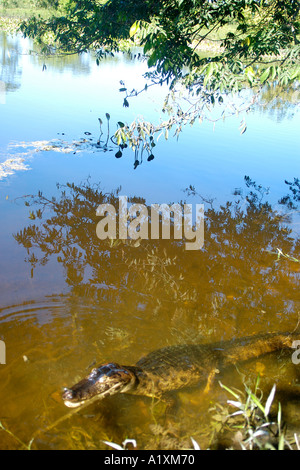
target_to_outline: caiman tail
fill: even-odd
[[[300,331],[296,330],[294,332],[266,333],[253,336],[249,336],[236,339],[224,343],[224,353],[223,362],[224,366],[246,361],[275,351],[286,349],[291,349],[295,340],[300,339]]]
[[[118,393],[128,393],[160,398],[166,393],[203,382],[207,384],[211,381],[216,370],[221,370],[231,365],[237,364],[272,352],[293,347],[293,342],[300,339],[300,332],[298,330],[291,333],[267,333],[220,342],[196,345],[180,345],[167,347],[156,350],[141,359],[133,366],[125,366],[114,363],[103,364],[93,369],[88,376],[70,388],[65,388],[62,397],[66,406],[76,407],[88,402],[92,399],[102,399],[107,396]]]

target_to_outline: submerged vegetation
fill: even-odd
[[[277,405],[277,414],[274,410],[275,405],[274,400],[276,392],[276,385],[273,386],[269,395],[265,401],[263,391],[259,387],[260,378],[258,376],[253,391],[245,384],[245,391],[234,390],[221,383],[220,386],[227,391],[228,395],[234,399],[227,400],[227,404],[223,405],[217,404],[210,409],[213,423],[209,449],[213,449],[216,447],[233,450],[300,450],[299,438],[297,433],[291,434],[287,432],[283,423],[281,406],[280,401]],[[138,448],[137,444],[135,440],[127,439],[121,445],[111,442],[103,441],[106,445],[114,449],[121,450],[125,450],[128,444],[132,444],[134,448]],[[192,450],[201,450],[200,446],[192,436],[191,438]],[[237,411],[232,411],[232,409],[237,409]]]
[[[280,402],[275,403],[276,388],[274,384],[266,400],[259,386],[260,378],[258,377],[252,391],[245,383],[245,392],[233,389],[221,383],[220,387],[226,391],[229,398],[225,404],[218,403],[211,405],[210,410],[211,429],[209,439],[210,444],[208,449],[250,450],[300,450],[299,433],[289,431],[284,424]],[[86,432],[75,429],[69,435],[68,448],[78,449],[95,449],[100,448],[93,441],[93,437]],[[135,439],[127,439],[120,444],[107,440],[102,440],[103,449],[128,450],[142,450]],[[25,444],[19,438],[0,422],[0,431],[5,432],[11,439],[15,441],[20,449],[30,450],[38,448],[35,444],[35,436],[31,438],[29,444]],[[202,450],[197,441],[191,435],[190,439],[191,447],[188,447],[188,438],[181,442],[179,437],[176,448],[191,450]],[[162,440],[166,443],[169,439],[163,436],[173,432],[167,424],[166,429],[161,428]],[[68,419],[69,415],[48,426],[47,430]],[[154,449],[151,440],[155,440],[155,435],[158,431],[153,428],[153,436],[146,447]],[[176,443],[170,439],[170,443]]]

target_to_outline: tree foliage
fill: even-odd
[[[261,82],[278,77],[278,64],[295,65],[284,82],[299,78],[299,42],[297,37],[300,27],[299,18],[300,2],[296,0],[286,2],[279,0],[157,0],[136,1],[112,0],[106,2],[98,0],[89,0],[73,1],[69,0],[65,5],[65,14],[45,21],[33,17],[20,28],[24,34],[35,37],[41,42],[44,34],[50,31],[55,34],[55,42],[63,52],[82,52],[92,48],[96,50],[118,50],[120,39],[137,39],[148,58],[148,66],[154,69],[152,73],[164,80],[177,80],[185,76],[187,83],[193,84],[204,76],[204,85],[216,88],[224,87],[226,73],[242,76],[252,83],[256,74],[252,70],[254,64],[260,63],[264,65],[259,77]],[[201,44],[208,40],[213,40],[213,33],[227,26],[232,26],[229,30],[224,29],[224,36],[219,41],[220,49],[214,56],[204,57],[199,53]],[[190,68],[187,74],[185,67]]]

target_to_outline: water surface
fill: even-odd
[[[19,439],[37,449],[104,448],[103,439],[120,443],[128,436],[137,439],[140,448],[179,448],[191,446],[191,435],[205,448],[215,439],[214,409],[226,405],[227,395],[216,382],[208,398],[203,396],[200,389],[180,393],[181,404],[171,421],[165,422],[163,407],[147,399],[122,395],[113,397],[69,416],[60,399],[61,388],[81,378],[96,363],[115,361],[133,365],[141,356],[166,345],[221,340],[261,332],[294,329],[299,318],[299,219],[291,188],[300,191],[293,179],[299,177],[299,111],[284,119],[257,110],[247,116],[248,131],[240,136],[239,127],[242,116],[212,125],[209,121],[186,128],[179,139],[159,140],[153,161],[133,168],[134,155],[127,151],[122,159],[116,159],[113,152],[104,152],[94,146],[99,134],[98,118],[110,113],[112,127],[119,121],[130,122],[138,115],[158,122],[165,89],[153,89],[131,101],[129,108],[123,108],[119,81],[124,80],[129,88],[143,86],[144,63],[121,56],[106,59],[98,68],[91,56],[47,59],[29,53],[31,42],[1,33],[1,80],[5,85],[0,108],[0,211],[1,215],[0,300],[0,338],[6,343],[6,365],[0,364],[0,421]],[[186,201],[205,204],[205,242],[202,251],[189,252],[173,241],[144,241],[138,247],[131,243],[100,241],[96,235],[96,208],[103,202],[118,203],[116,189],[121,186],[121,193],[147,204]],[[223,383],[243,388],[243,380],[255,381],[260,372],[266,392],[275,382],[282,391],[298,388],[298,371],[289,358],[274,355],[230,371],[220,377]],[[20,448],[20,442],[7,433],[0,432],[1,448]],[[288,194],[295,207],[279,204],[279,200]],[[192,195],[182,191],[191,184],[198,192]],[[84,138],[87,142],[77,150],[71,146]],[[60,144],[54,149],[48,144],[54,140]],[[246,186],[244,178],[247,174],[252,179]],[[290,257],[278,257],[279,250]]]

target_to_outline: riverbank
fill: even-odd
[[[16,32],[23,18],[13,17],[0,16],[0,31],[9,32],[7,33],[12,33]]]
[[[11,2],[10,0],[6,0],[6,2],[1,2],[0,9],[0,30],[11,33],[16,32],[21,22],[26,19],[32,16],[40,16],[43,18],[48,18],[54,14],[55,14],[55,10],[50,8],[46,8],[41,6],[37,7],[35,3],[31,0],[24,0],[22,3],[17,1]]]
[[[30,17],[34,15],[39,16],[46,18],[50,16],[55,13],[55,9],[45,6],[42,1],[25,0],[21,2],[20,0],[16,0],[12,1],[10,0],[6,0],[0,3],[0,18],[3,20],[10,19],[23,20]]]

